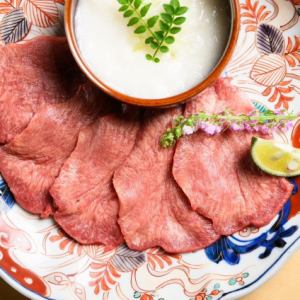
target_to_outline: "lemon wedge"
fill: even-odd
[[[272,140],[268,140],[256,137],[253,137],[252,141],[251,154],[253,160],[258,167],[265,172],[272,175],[277,176],[288,177],[292,177],[300,175],[300,149],[295,148],[291,145],[282,143]]]

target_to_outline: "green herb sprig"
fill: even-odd
[[[300,117],[298,115],[285,111],[275,112],[267,109],[265,112],[259,112],[257,111],[248,115],[246,114],[235,114],[229,111],[225,111],[219,114],[208,114],[204,112],[200,112],[197,114],[190,115],[189,117],[180,116],[175,119],[171,128],[167,129],[165,133],[161,136],[160,143],[163,148],[168,148],[173,146],[181,137],[192,134],[200,130],[205,132],[210,135],[217,134],[228,129],[236,131],[260,132],[264,134],[268,134],[275,130],[279,129],[288,130],[293,128],[293,121]]]
[[[144,0],[117,0],[121,6],[118,11],[123,13],[124,18],[129,18],[127,25],[128,27],[135,26],[134,34],[139,34],[148,33],[148,35],[145,39],[145,44],[152,48],[153,52],[152,54],[148,53],[145,56],[147,60],[152,61],[156,63],[160,63],[159,53],[163,54],[169,52],[169,46],[175,42],[175,35],[181,31],[181,25],[187,20],[183,15],[188,11],[188,7],[184,6],[181,6],[179,0],[172,0],[167,4],[163,4],[163,12],[159,15],[155,15],[149,18],[146,18],[153,3],[145,3]]]

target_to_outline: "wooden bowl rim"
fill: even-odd
[[[240,5],[239,0],[229,0],[232,7],[233,7],[232,16],[232,25],[230,38],[223,54],[218,63],[211,73],[209,74],[207,78],[194,87],[180,94],[170,97],[158,99],[147,99],[134,97],[118,92],[99,79],[92,71],[84,61],[81,54],[76,40],[74,26],[73,7],[79,0],[66,0],[65,7],[65,26],[66,34],[72,54],[79,66],[82,70],[92,82],[106,93],[116,99],[128,104],[146,107],[165,107],[179,104],[198,94],[216,81],[224,70],[232,56],[238,39],[240,28]]]

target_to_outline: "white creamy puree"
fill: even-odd
[[[79,0],[75,16],[76,36],[80,50],[86,62],[96,76],[110,87],[124,94],[140,98],[155,99],[173,96],[183,92],[195,86],[209,74],[218,62],[225,50],[230,30],[230,12],[228,1],[220,0],[180,0],[181,5],[188,6],[189,9],[185,16],[187,20],[182,26],[182,31],[175,36],[176,42],[170,46],[170,53],[160,55],[161,63],[148,62],[145,58],[146,53],[153,53],[152,49],[144,44],[145,36],[138,35],[133,33],[135,27],[126,27],[127,21],[118,10],[120,6],[117,0]],[[147,17],[161,12],[163,2],[168,4],[169,0],[152,0],[153,5]]]

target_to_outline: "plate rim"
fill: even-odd
[[[286,262],[287,262],[291,255],[300,250],[300,234],[297,237],[264,272],[260,275],[253,281],[244,286],[232,291],[222,294],[219,299],[226,300],[233,300],[238,299],[247,295],[253,292],[263,285],[264,283],[268,281],[276,275],[277,275],[280,270]],[[60,300],[56,299],[42,296],[36,292],[23,286],[21,283],[16,280],[0,267],[0,278],[4,280],[8,285],[20,293],[20,294],[33,300]]]
[[[244,286],[236,286],[231,290],[226,292],[218,297],[218,299],[227,300],[238,299],[253,292],[259,288],[273,277],[280,271],[283,266],[290,258],[295,252],[300,250],[300,235],[298,230],[297,232],[290,240],[284,249],[280,249],[280,250],[270,262],[269,260],[269,264],[263,267],[260,273],[255,276],[251,282],[247,282]],[[30,288],[26,287],[13,276],[8,273],[4,268],[0,267],[0,278],[5,282],[12,288],[22,295],[30,299],[35,300],[61,300],[61,298],[52,298],[40,295],[39,293]],[[257,264],[262,263],[258,258],[256,261]],[[36,274],[39,278],[43,278],[41,274],[40,275]],[[240,4],[246,0],[239,0]],[[49,283],[46,285],[50,287]],[[1,212],[0,217],[1,219]]]

